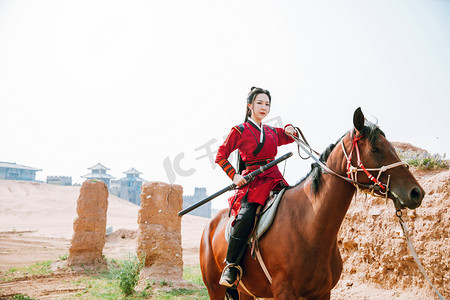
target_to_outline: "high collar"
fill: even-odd
[[[260,127],[253,119],[249,118],[248,119],[249,123],[255,127],[256,129],[260,131],[260,139],[259,143],[263,143],[264,137],[264,126],[262,122]]]
[[[263,126],[263,124],[261,121],[261,126],[257,124],[258,123],[251,118],[248,118],[248,121],[255,125],[259,130],[261,130]]]

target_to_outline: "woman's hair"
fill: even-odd
[[[269,103],[271,103],[271,96],[269,91],[258,87],[252,87],[247,97],[247,104],[251,104],[254,100],[258,94],[265,94],[267,95],[269,99]],[[239,152],[238,151],[237,158],[237,166],[238,174],[242,174],[240,173],[245,169],[245,165]],[[246,113],[244,122],[247,122],[249,117],[251,116],[251,111],[248,107],[248,105],[246,105]]]

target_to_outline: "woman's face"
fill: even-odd
[[[270,101],[268,95],[261,93],[262,94],[257,94],[255,98],[252,103],[253,104],[248,104],[248,106],[251,111],[251,118],[259,123],[267,116],[270,110]]]

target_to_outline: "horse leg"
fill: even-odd
[[[222,286],[213,282],[208,282],[204,280],[205,285],[206,285],[210,300],[222,300],[225,298],[226,292],[226,287],[224,286]],[[217,283],[219,279],[220,278],[217,278]]]
[[[211,252],[211,248],[207,248],[203,247],[200,252],[200,262],[202,274],[202,278],[204,283],[207,288],[208,293],[211,300],[224,300],[226,292],[226,287],[219,284],[219,279],[221,275],[220,271],[217,267],[215,263],[214,258]]]
[[[219,279],[222,273],[216,268],[210,268],[204,272],[203,270],[204,264],[202,267],[202,276],[204,283],[207,288],[210,300],[224,300],[227,294],[227,299],[240,300],[244,299],[245,300],[253,300],[253,297],[247,298],[243,298],[240,294],[238,294],[237,290],[233,290],[219,284]]]
[[[205,229],[202,236],[200,246],[200,266],[202,274],[202,278],[205,285],[207,289],[209,296],[211,300],[224,300],[226,293],[226,287],[219,284],[219,279],[221,275],[221,270],[217,267],[216,263],[213,249],[211,241],[212,232],[214,232],[214,226],[210,224]]]

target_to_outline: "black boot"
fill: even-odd
[[[239,280],[242,273],[242,269],[239,265],[241,259],[246,249],[247,244],[245,239],[240,239],[230,236],[230,238],[227,253],[226,262],[227,264],[222,273],[219,283],[220,284],[227,287],[236,288],[238,283],[237,278],[239,274]]]

